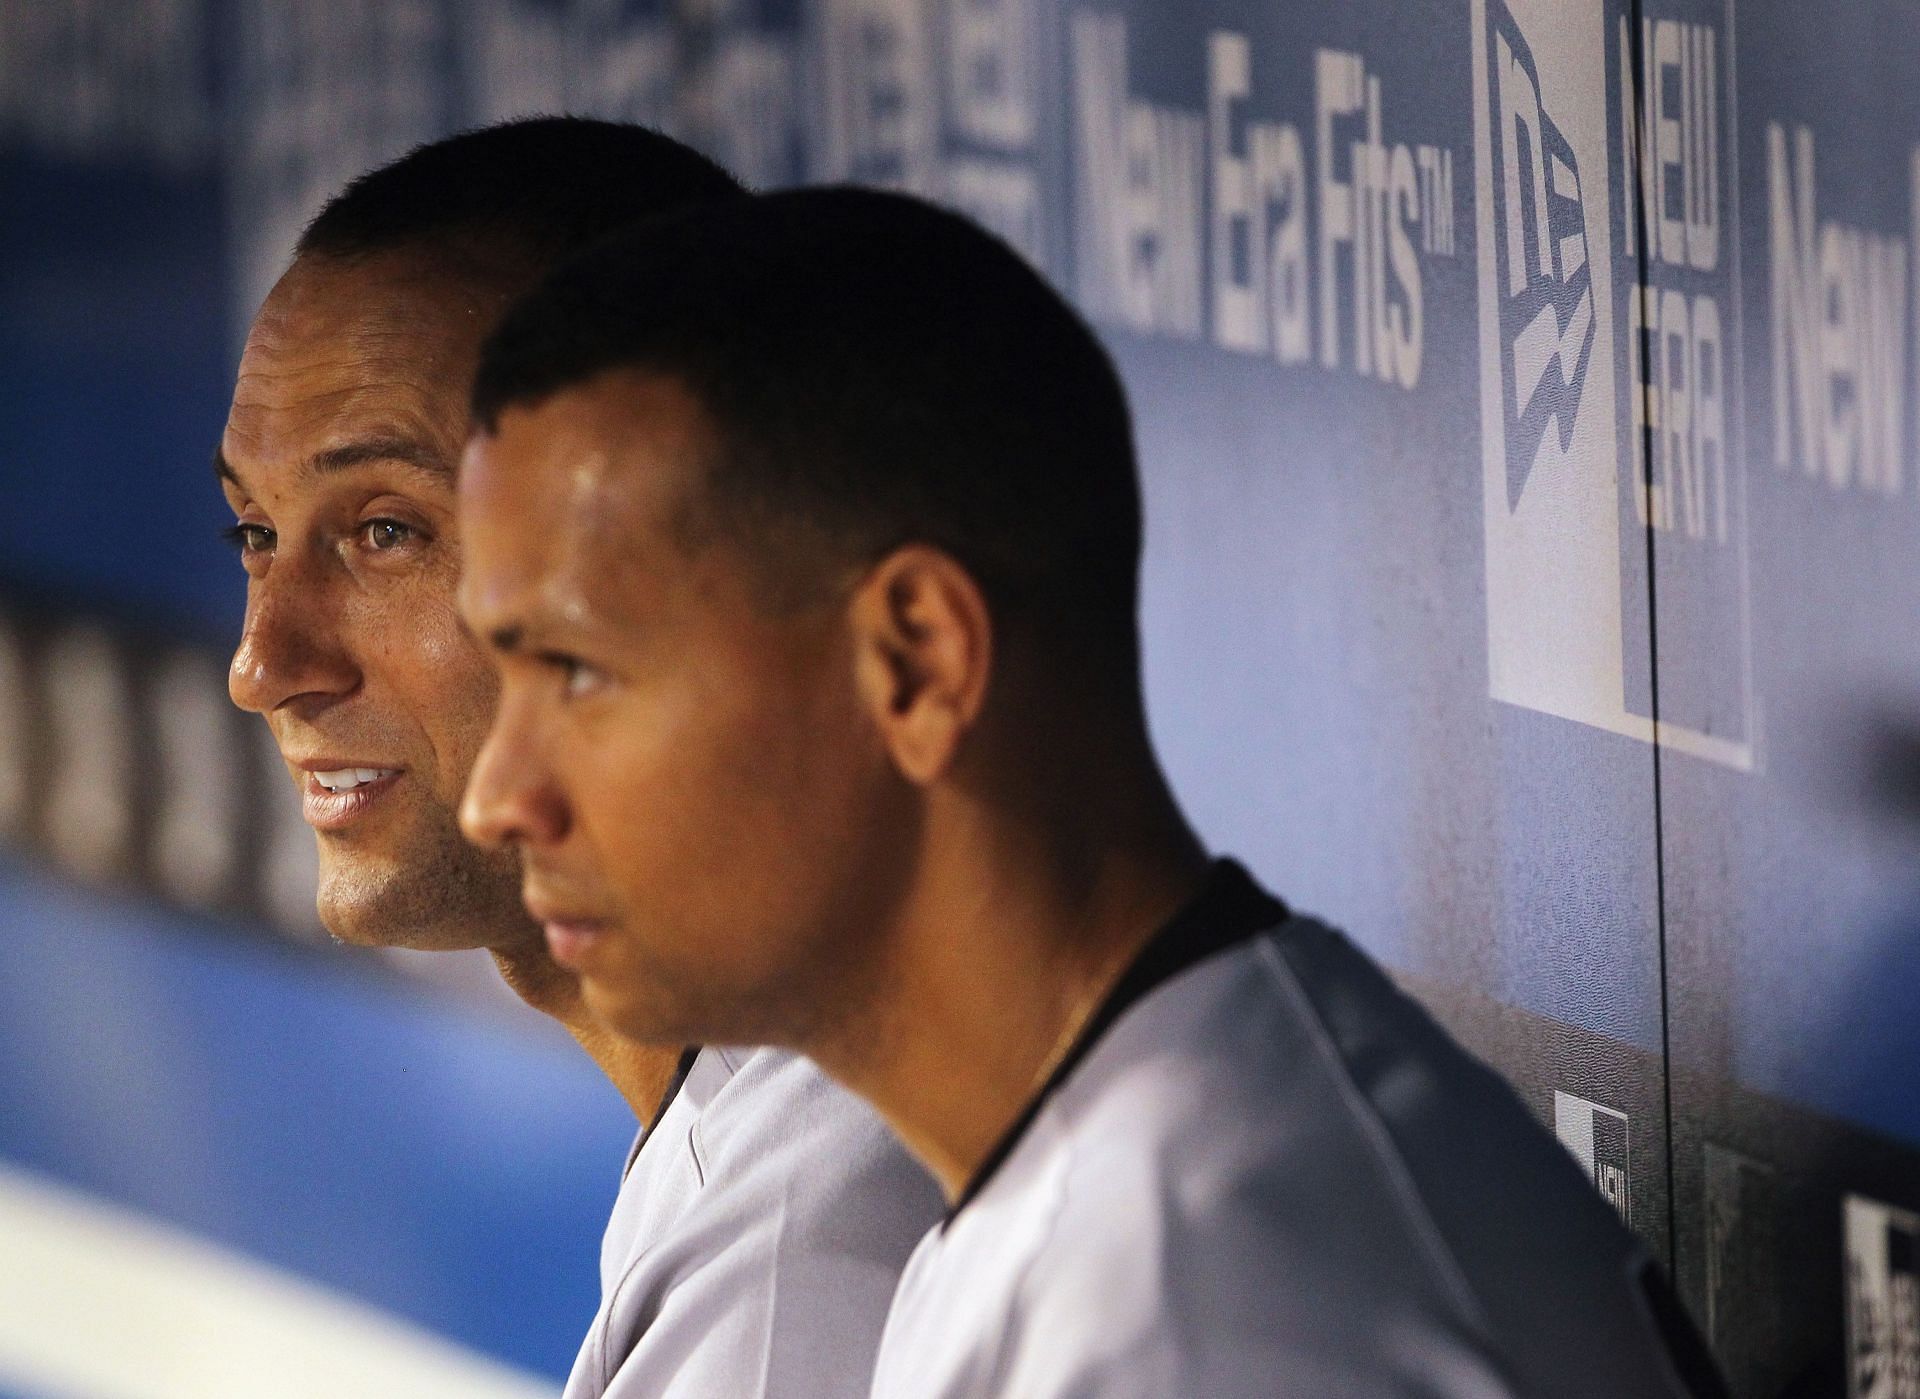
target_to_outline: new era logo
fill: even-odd
[[[1687,283],[1642,293],[1634,242],[1616,237],[1636,217],[1632,181],[1618,210],[1609,171],[1609,74],[1619,72],[1631,29],[1610,54],[1605,7],[1568,6],[1563,0],[1468,0],[1475,161],[1474,208],[1489,694],[1492,699],[1748,770],[1753,762],[1744,550],[1688,567],[1677,612],[1694,644],[1662,649],[1661,695],[1676,717],[1653,720],[1646,634],[1648,550],[1634,534],[1636,498],[1650,528],[1648,463],[1640,430],[1657,410],[1669,476],[1682,442],[1688,481],[1717,471],[1729,542],[1745,530],[1739,486],[1739,312],[1730,272],[1696,267],[1682,221],[1683,267],[1661,262],[1660,275]],[[1705,628],[1724,624],[1737,642],[1724,665]],[[1626,53],[1626,120],[1637,110]]]
[[[1573,147],[1548,114],[1533,53],[1503,0],[1487,0],[1488,92],[1492,130],[1490,174],[1497,211],[1493,223],[1504,400],[1508,507],[1516,508],[1551,425],[1560,457],[1569,451],[1596,330],[1584,204]]]

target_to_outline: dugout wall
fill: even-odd
[[[222,510],[206,473],[243,327],[315,204],[364,167],[461,125],[542,109],[631,117],[686,135],[759,184],[844,178],[911,188],[972,212],[1026,252],[1101,328],[1132,390],[1147,489],[1146,651],[1152,716],[1178,791],[1213,845],[1238,852],[1288,900],[1344,926],[1506,1074],[1664,1258],[1741,1395],[1920,1396],[1920,86],[1920,10],[1906,0],[725,0],[0,1],[0,734],[0,828],[38,863],[2,867],[0,1155],[404,1311],[410,1298],[275,1222],[228,1228],[214,1197],[273,1198],[288,1164],[235,1159],[210,1121],[191,1077],[150,1086],[177,1109],[127,1127],[112,1061],[78,1056],[30,1008],[47,977],[76,986],[72,1014],[137,1050],[153,1034],[199,1048],[234,1094],[225,1131],[248,1137],[334,1062],[291,1047],[278,1094],[249,1079],[243,1047],[182,1011],[181,985],[223,986],[240,943],[180,933],[183,918],[311,941],[308,844],[255,725],[224,707],[220,655],[236,630],[241,577],[212,541]],[[408,1253],[434,1300],[408,1314],[534,1371],[552,1369],[573,1338],[491,1340],[489,1287],[437,1287],[460,1266],[431,1227]],[[324,953],[261,974],[301,1005],[311,987],[449,1021],[438,1036],[521,1034],[367,980]],[[115,893],[127,940],[75,953],[74,899],[44,871]],[[512,1139],[617,1137],[617,1112],[559,1063],[576,1115]],[[167,1158],[167,1190],[78,1146],[113,1130]],[[439,1080],[405,1110],[429,1151],[470,1134],[481,1117],[436,1116]],[[482,1208],[437,1178],[413,1186],[425,1216]],[[592,1249],[594,1201],[565,1207],[566,1246]],[[365,1164],[320,1152],[317,1176],[343,1192]],[[530,1206],[510,1189],[489,1196],[502,1219]]]

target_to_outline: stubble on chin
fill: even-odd
[[[520,863],[515,853],[484,851],[464,841],[449,813],[444,821],[431,822],[400,850],[368,851],[320,834],[320,882],[316,904],[322,923],[335,938],[354,945],[444,951],[511,945],[539,935],[520,902]]]

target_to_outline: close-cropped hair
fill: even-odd
[[[1134,668],[1141,509],[1129,413],[1117,371],[1088,325],[1018,254],[964,217],[911,197],[848,187],[773,193],[648,221],[564,265],[510,311],[485,347],[472,398],[477,429],[494,433],[501,416],[622,368],[681,382],[704,411],[715,438],[702,505],[720,531],[732,531],[787,571],[871,562],[907,542],[938,546],[968,569],[1001,619],[1021,614],[1086,654]],[[800,559],[772,545],[796,537],[825,544],[826,558]]]
[[[465,132],[421,146],[355,179],[321,209],[300,237],[295,254],[350,259],[411,247],[432,246],[472,253],[530,276],[639,220],[696,204],[743,197],[746,191],[728,172],[699,152],[660,133],[637,125],[571,116],[522,118]]]

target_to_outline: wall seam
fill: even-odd
[[[1678,1240],[1672,1045],[1672,973],[1668,947],[1658,629],[1657,540],[1654,512],[1649,508],[1643,526],[1646,577],[1649,704],[1652,723],[1651,762],[1656,939],[1659,980],[1660,1045],[1666,1220],[1666,1264],[1670,1277],[1677,1274]],[[1622,123],[1635,138],[1625,143],[1635,240],[1636,280],[1628,296],[1641,298],[1649,281],[1649,240],[1652,213],[1646,206],[1642,164],[1644,152],[1644,0],[1627,0],[1631,81],[1623,99]],[[1652,362],[1648,317],[1642,314],[1637,332],[1639,375],[1629,386],[1629,393],[1640,397],[1638,470],[1642,478],[1638,484],[1650,500],[1656,428],[1647,394],[1646,374]]]

